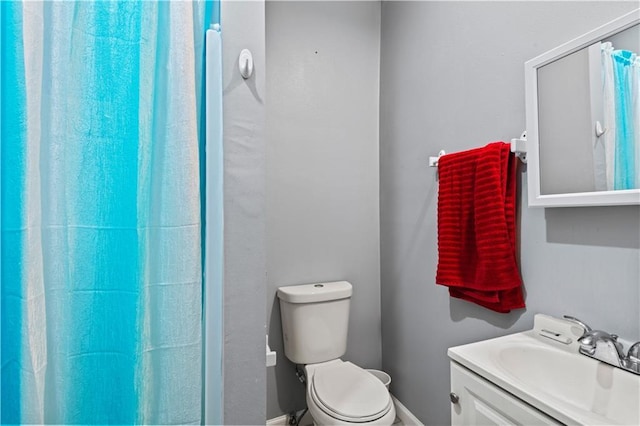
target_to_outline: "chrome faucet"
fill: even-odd
[[[582,354],[630,372],[640,375],[640,342],[637,342],[630,347],[626,356],[623,351],[623,345],[618,340],[618,336],[599,330],[594,330],[581,320],[571,316],[564,315],[564,319],[574,323],[582,327],[584,331],[582,335],[578,340],[580,344],[579,352]]]
[[[640,374],[640,340],[630,346],[626,358],[622,361],[625,370],[629,370],[637,374]]]
[[[592,328],[585,323],[578,319],[572,316],[567,315],[563,315],[563,318],[580,326],[584,329],[583,336],[588,332],[592,332]]]
[[[628,355],[629,358],[635,358],[635,362],[640,362],[640,341],[635,343],[629,348]]]

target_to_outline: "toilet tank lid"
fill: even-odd
[[[336,281],[334,282],[326,282],[287,286],[279,287],[277,291],[277,295],[279,299],[293,304],[300,303],[311,303],[342,299],[351,297],[352,293],[352,285],[346,281]]]

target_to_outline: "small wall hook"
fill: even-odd
[[[247,79],[251,77],[253,73],[253,69],[254,65],[252,56],[251,52],[247,49],[243,49],[240,53],[239,58],[239,68],[241,76],[245,79]]]

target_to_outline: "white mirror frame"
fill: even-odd
[[[640,23],[640,8],[627,14],[526,62],[525,67],[525,82],[527,142],[528,199],[530,207],[560,207],[583,206],[626,205],[640,204],[640,189],[542,195],[540,189],[539,138],[538,127],[538,99],[537,70],[541,67],[633,26]]]

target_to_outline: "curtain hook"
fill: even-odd
[[[250,78],[253,73],[253,66],[254,68],[253,60],[251,52],[247,49],[243,49],[240,53],[239,58],[239,68],[241,76],[245,79]]]

